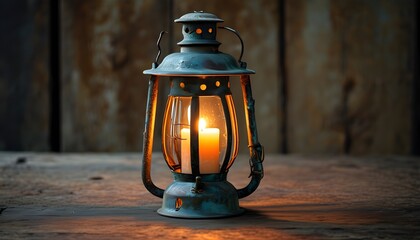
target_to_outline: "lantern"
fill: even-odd
[[[263,149],[258,140],[253,99],[249,75],[255,72],[246,68],[246,63],[241,61],[244,49],[242,40],[237,32],[230,28],[216,26],[223,20],[212,14],[200,11],[187,14],[174,21],[182,24],[183,41],[179,42],[180,52],[170,54],[159,64],[160,49],[159,44],[164,32],[160,34],[157,45],[159,52],[151,68],[143,73],[150,75],[144,134],[142,179],[146,189],[154,195],[163,198],[162,206],[158,211],[160,215],[183,218],[213,218],[237,215],[244,211],[239,206],[239,199],[247,196],[256,190],[263,176]],[[250,157],[251,179],[248,185],[240,190],[227,181],[227,174],[238,153],[239,136],[235,109],[230,88],[230,77],[239,76],[242,88]],[[161,75],[169,78],[170,90],[163,118],[162,131],[162,152],[174,178],[174,182],[164,190],[156,186],[151,179],[151,162],[158,89],[158,82]],[[230,55],[218,51],[219,43],[216,39],[217,29],[225,29],[235,34],[241,42],[242,49],[238,62]]]

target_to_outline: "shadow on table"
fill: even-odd
[[[11,231],[18,226],[34,231],[34,234],[42,233],[49,237],[57,237],[51,234],[65,233],[74,236],[95,236],[99,233],[103,236],[108,234],[128,237],[148,235],[153,236],[159,235],[163,237],[167,234],[195,235],[204,233],[206,238],[210,234],[216,234],[221,237],[226,236],[247,236],[248,232],[254,236],[261,235],[261,238],[273,236],[309,236],[323,239],[334,238],[353,238],[360,239],[366,237],[373,238],[408,239],[419,234],[415,216],[411,222],[406,212],[396,211],[387,211],[371,209],[342,208],[334,204],[297,204],[293,205],[275,205],[248,207],[244,214],[235,217],[214,219],[189,219],[169,218],[158,215],[156,211],[159,205],[135,207],[129,206],[112,207],[90,206],[44,207],[18,207],[5,209],[0,216],[0,225],[4,224],[2,229],[7,228]]]

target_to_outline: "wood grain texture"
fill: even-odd
[[[149,68],[157,53],[155,43],[161,30],[168,30],[162,41],[163,56],[179,50],[175,43],[181,40],[181,25],[173,23],[174,19],[194,10],[204,10],[215,14],[226,21],[220,25],[232,27],[240,32],[245,44],[245,53],[243,60],[258,73],[250,77],[256,103],[256,117],[260,141],[268,153],[287,149],[292,153],[351,154],[408,154],[420,148],[418,144],[417,89],[415,52],[419,45],[415,40],[419,7],[415,0],[362,0],[346,1],[316,0],[312,1],[292,0],[222,1],[166,0],[162,1],[62,0],[58,26],[61,30],[60,88],[61,92],[61,123],[49,116],[52,103],[49,98],[50,70],[49,55],[55,51],[49,43],[50,6],[48,1],[18,1],[0,2],[0,101],[0,150],[51,150],[50,129],[53,123],[61,126],[62,151],[137,151],[141,149],[148,78],[141,72]],[[247,148],[242,98],[238,79],[232,79],[232,88],[237,111],[241,137],[240,150],[245,153]],[[161,119],[168,91],[168,79],[161,79],[154,149],[160,150]],[[232,33],[220,30],[217,37],[222,44],[220,50],[236,57],[240,51],[239,41]],[[278,35],[283,26],[285,45]],[[279,16],[279,9],[284,9],[285,16]],[[284,59],[279,60],[284,49]],[[281,66],[286,68],[280,75]]]
[[[47,1],[1,1],[0,6],[0,128],[0,150],[33,150],[42,151],[49,150],[49,50],[48,46],[49,38],[49,10]]]
[[[144,118],[147,95],[148,78],[142,74],[143,70],[150,68],[156,54],[155,42],[160,31],[164,28],[166,21],[166,13],[165,2],[159,1],[145,0],[147,1],[63,1],[62,8],[62,66],[62,131],[63,151],[139,151],[142,143],[142,133],[144,126]]]
[[[411,87],[413,79],[414,17],[413,1],[326,1],[286,1],[286,56],[288,79],[288,141],[291,152],[312,153],[339,153],[362,154],[394,153],[408,154],[410,146]]]
[[[402,156],[366,158],[344,157],[304,157],[289,155],[267,155],[264,165],[265,176],[256,192],[239,202],[246,210],[245,214],[234,218],[193,220],[162,217],[156,213],[163,200],[149,194],[140,181],[139,154],[58,154],[0,153],[0,237],[6,239],[136,239],[395,239],[420,239],[420,216],[419,212],[420,196],[420,158]],[[244,186],[249,180],[248,156],[242,155],[237,159],[228,175],[229,181],[237,187]],[[155,154],[152,170],[153,181],[160,187],[165,187],[173,181],[169,170],[160,154]]]

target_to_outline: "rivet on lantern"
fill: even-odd
[[[214,218],[238,215],[244,211],[239,205],[239,199],[246,197],[256,190],[263,176],[263,148],[258,140],[255,116],[254,100],[252,96],[250,74],[256,73],[246,68],[246,63],[242,59],[244,49],[243,42],[239,34],[231,28],[216,26],[223,21],[213,14],[202,12],[187,13],[174,22],[183,24],[183,40],[179,42],[180,52],[169,54],[158,64],[161,51],[160,42],[164,32],[160,34],[158,41],[158,54],[152,68],[143,72],[150,75],[144,134],[142,180],[147,190],[155,196],[163,198],[162,206],[157,212],[164,216],[184,218]],[[237,157],[239,140],[236,112],[230,87],[230,77],[239,76],[242,88],[250,161],[250,182],[243,188],[237,189],[227,181],[227,173]],[[172,172],[174,180],[165,190],[156,186],[151,179],[151,164],[158,91],[158,81],[161,76],[168,76],[170,83],[170,91],[164,112],[162,128],[162,151],[166,162]],[[238,60],[218,50],[220,43],[216,39],[217,28],[227,30],[235,34],[241,42],[241,53]]]

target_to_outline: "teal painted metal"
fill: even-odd
[[[156,60],[152,65],[152,69],[146,70],[142,73],[152,75],[150,81],[144,137],[143,154],[143,182],[147,190],[156,196],[163,197],[163,204],[158,213],[165,216],[183,218],[215,218],[232,216],[240,214],[244,211],[239,206],[239,199],[248,196],[256,190],[263,176],[263,168],[262,164],[264,156],[263,149],[258,139],[255,116],[254,102],[252,95],[249,75],[255,72],[246,68],[246,63],[241,61],[244,49],[242,39],[235,30],[225,27],[219,27],[232,32],[239,38],[242,48],[240,57],[237,61],[230,55],[217,51],[220,44],[216,39],[217,23],[224,21],[209,13],[196,12],[185,15],[175,21],[183,24],[183,30],[184,39],[177,44],[182,47],[180,52],[171,54],[164,58],[161,64],[157,63],[161,52],[159,44],[164,32],[160,34],[157,45],[159,50]],[[191,131],[191,158],[192,174],[178,173],[179,169],[173,169],[174,182],[164,190],[154,185],[150,175],[152,146],[156,110],[157,84],[159,76],[169,76],[172,84],[171,91],[171,96],[191,96],[191,119],[198,119],[197,103],[199,97],[211,95],[223,97],[227,94],[231,94],[229,89],[219,88],[210,88],[205,91],[193,92],[187,91],[190,87],[198,84],[203,81],[201,77],[205,77],[206,81],[218,80],[222,83],[229,82],[229,77],[235,75],[240,76],[243,93],[248,136],[248,145],[250,149],[250,156],[251,180],[247,186],[238,190],[230,183],[226,179],[228,169],[227,164],[231,158],[225,158],[219,174],[201,174],[198,170],[198,129]],[[188,83],[188,87],[184,89],[175,88],[178,82]],[[230,123],[227,104],[224,104],[225,114]],[[231,145],[232,137],[228,136],[227,145]],[[227,152],[231,151],[230,147]]]
[[[209,13],[197,12],[193,12],[185,15],[174,21],[179,23],[183,23],[182,31],[184,39],[177,44],[181,47],[180,53],[173,53],[164,58],[163,62],[158,65],[157,61],[160,55],[160,48],[159,44],[163,34],[163,32],[159,35],[158,45],[159,51],[158,56],[152,68],[143,72],[145,74],[168,76],[197,76],[220,75],[224,76],[254,74],[256,71],[246,69],[246,65],[241,60],[243,52],[243,42],[240,36],[234,29],[226,27],[220,27],[236,34],[240,40],[242,46],[241,55],[238,61],[234,59],[231,55],[223,53],[218,50],[219,43],[216,39],[218,27],[216,23],[224,21],[214,15]]]
[[[158,213],[165,216],[181,218],[218,218],[239,215],[245,211],[239,207],[238,195],[235,188],[233,185],[226,181],[226,173],[220,174],[213,174],[203,175],[195,177],[189,174],[184,174],[173,172],[174,181],[165,191],[162,207],[158,211]]]
[[[194,47],[183,47],[179,53],[174,53],[167,56],[158,67],[143,71],[144,74],[167,76],[202,76],[217,75],[226,76],[235,75],[254,74],[254,71],[240,67],[237,61],[230,55],[219,52],[213,48],[208,48],[208,51],[204,52],[199,52],[201,49]]]

